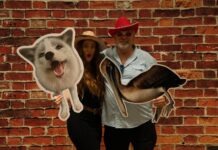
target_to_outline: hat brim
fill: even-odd
[[[110,36],[114,36],[118,31],[133,30],[134,30],[136,34],[136,31],[137,33],[139,23],[138,22],[131,25],[118,28],[110,29],[109,28],[108,33]]]
[[[80,41],[89,40],[91,40],[97,43],[99,46],[100,51],[106,48],[106,46],[104,42],[100,39],[96,37],[90,36],[83,35],[79,36],[75,39],[75,43],[74,44],[76,49],[78,50],[79,45],[78,47],[78,45]]]

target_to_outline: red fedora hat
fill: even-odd
[[[128,30],[133,29],[136,33],[138,29],[138,22],[134,23],[131,24],[129,20],[124,16],[123,16],[119,18],[118,19],[115,24],[115,28],[111,29],[108,30],[109,35],[113,36],[113,35],[119,31]]]

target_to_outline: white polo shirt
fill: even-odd
[[[114,98],[115,97],[113,92],[112,89],[108,83],[106,83],[106,88],[105,99],[103,103],[102,118],[102,123],[105,125],[117,128],[133,128],[138,126],[152,119],[153,118],[153,114],[151,102],[149,102],[141,104],[135,104],[124,101],[125,102],[128,113],[128,117],[123,117],[119,110],[119,109]],[[135,48],[133,55],[130,57],[128,59],[123,66],[123,71],[121,77],[121,82],[124,86],[125,85],[135,77],[149,69],[152,65],[156,64],[156,61],[149,53],[138,48]],[[115,62],[117,66],[121,66],[122,65],[119,57],[116,51],[115,47],[111,48],[109,48],[104,50],[102,53],[106,56],[110,58]]]

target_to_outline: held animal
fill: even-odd
[[[59,110],[59,114],[58,115],[60,119],[64,121],[68,119],[69,115],[69,106],[67,100],[71,102],[72,107],[75,112],[82,112],[83,106],[78,97],[77,89],[77,85],[81,79],[84,71],[83,63],[74,47],[75,33],[74,28],[68,28],[59,34],[55,33],[45,35],[36,40],[33,45],[27,46],[23,46],[19,47],[17,52],[19,56],[32,65],[33,69],[34,67],[33,73],[40,88],[42,88],[44,91],[52,93],[53,96],[60,94],[63,94],[64,99],[61,103]]]
[[[181,79],[179,76],[166,66],[157,64],[158,65],[153,65],[150,69],[144,72],[137,76],[133,79],[126,85],[122,85],[121,82],[121,73],[118,68],[113,62],[114,61],[107,57],[105,57],[103,61],[102,61],[100,65],[100,69],[102,74],[106,80],[111,86],[113,90],[115,97],[116,102],[119,108],[121,113],[124,117],[128,117],[128,113],[125,104],[123,100],[133,103],[142,103],[151,101],[157,98],[162,95],[163,95],[167,98],[168,102],[167,106],[157,108],[156,111],[155,115],[153,119],[153,122],[157,122],[162,114],[164,117],[168,117],[173,108],[175,103],[170,94],[168,91],[168,89],[177,87],[185,83],[187,79]]]

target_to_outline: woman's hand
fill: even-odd
[[[55,103],[58,105],[60,105],[61,101],[62,103],[63,97],[62,95],[56,95],[55,97],[54,95]]]

